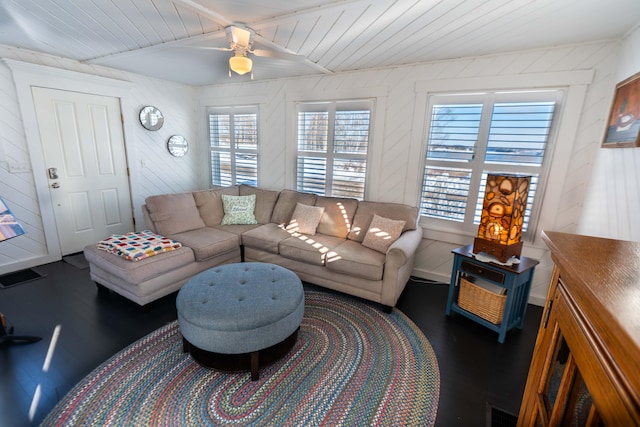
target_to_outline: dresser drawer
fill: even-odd
[[[504,284],[505,274],[467,261],[461,261],[461,270],[465,272],[500,284]]]

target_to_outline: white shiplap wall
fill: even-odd
[[[634,241],[640,241],[640,223],[637,216],[640,211],[640,148],[627,148],[605,149],[599,148],[597,152],[594,169],[585,199],[578,229],[578,233],[600,237]],[[612,86],[640,72],[640,28],[638,28],[622,41],[620,64],[615,71],[614,75],[615,79],[611,81]],[[614,87],[609,87],[605,94],[604,102],[610,106],[613,99]],[[597,137],[602,138],[604,130]]]
[[[479,84],[487,84],[494,88],[510,88],[509,84],[531,77],[533,81],[552,82],[560,76],[565,85],[572,84],[571,76],[578,74],[592,83],[579,85],[579,103],[565,102],[563,116],[566,122],[555,149],[563,158],[553,160],[557,168],[547,191],[549,203],[543,206],[543,224],[546,229],[575,232],[606,114],[620,46],[613,42],[598,43],[430,63],[383,69],[344,73],[338,75],[305,77],[247,84],[229,84],[205,88],[200,95],[200,108],[210,105],[233,105],[251,98],[259,101],[267,129],[261,141],[261,185],[272,188],[293,187],[293,123],[294,101],[370,97],[376,98],[376,118],[367,199],[417,205],[420,188],[422,151],[427,97],[423,89],[438,90],[438,82],[446,82],[447,88],[458,82],[461,87],[480,89]],[[415,275],[448,282],[452,261],[451,249],[473,241],[473,236],[447,236],[428,230],[419,250]],[[544,244],[537,238],[525,247],[524,254],[542,261],[536,272],[531,301],[540,304],[545,298],[552,266]]]
[[[138,230],[145,227],[139,209],[147,195],[160,193],[192,190],[200,187],[201,182],[199,157],[195,148],[182,158],[174,158],[166,151],[166,141],[172,134],[182,134],[197,148],[199,119],[196,113],[196,90],[192,87],[130,74],[107,68],[89,65],[19,49],[0,46],[0,58],[94,75],[131,83],[132,88],[122,103],[127,153],[131,177],[133,206]],[[59,248],[48,246],[43,224],[50,204],[49,199],[38,200],[38,190],[35,178],[45,170],[32,170],[32,159],[43,154],[29,151],[25,127],[38,127],[28,119],[23,121],[12,70],[4,62],[0,62],[0,177],[0,194],[25,227],[28,234],[0,243],[0,274],[49,262],[59,259]],[[147,132],[138,122],[138,113],[143,106],[149,104],[159,106],[165,117],[165,125],[158,132]],[[40,80],[47,87],[48,74],[45,69]]]
[[[367,70],[328,76],[308,77],[194,88],[8,48],[0,48],[0,56],[131,81],[130,111],[124,111],[125,126],[132,126],[132,139],[127,141],[134,204],[141,229],[139,207],[147,195],[168,192],[186,191],[205,186],[207,173],[205,106],[260,104],[260,185],[267,188],[290,188],[293,183],[294,148],[293,141],[294,101],[357,98],[375,98],[376,105],[368,198],[372,200],[418,204],[426,99],[425,87],[434,88],[440,81],[457,82],[466,87],[489,81],[493,87],[523,78],[591,71],[594,79],[586,88],[584,102],[565,106],[565,113],[579,118],[567,122],[563,136],[572,136],[558,141],[557,152],[562,156],[553,162],[563,166],[547,190],[553,197],[543,207],[546,228],[570,232],[576,231],[610,101],[617,74],[619,44],[615,41],[447,61],[374,70]],[[10,173],[10,165],[29,164],[30,160],[10,71],[0,64],[0,83],[2,116],[0,120],[0,193],[27,224],[30,237],[15,239],[0,246],[0,272],[11,271],[47,255],[32,172]],[[415,274],[447,282],[451,267],[451,249],[472,241],[473,236],[449,236],[444,238],[427,230],[427,237],[420,246]],[[543,244],[537,239],[525,246],[525,255],[541,259],[534,282],[531,301],[540,303],[544,300],[552,265]],[[157,132],[146,132],[137,124],[137,114],[142,105],[153,104],[162,110],[166,118],[165,127]],[[183,134],[193,144],[186,158],[176,159],[169,156],[164,146],[168,137],[175,133]]]

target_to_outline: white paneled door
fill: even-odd
[[[84,250],[84,246],[95,243],[113,233],[125,233],[133,230],[133,219],[119,98],[33,87],[33,94],[46,167],[45,173],[48,180],[52,206],[54,210],[62,256]]]

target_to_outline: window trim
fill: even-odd
[[[475,236],[479,225],[473,223],[475,215],[477,203],[483,189],[480,188],[483,172],[492,173],[508,173],[524,175],[538,173],[539,179],[536,189],[536,197],[531,207],[531,213],[527,229],[523,234],[523,242],[532,241],[531,235],[535,235],[543,198],[538,196],[543,195],[549,179],[549,170],[551,162],[550,153],[553,153],[557,140],[557,136],[565,91],[561,89],[533,89],[525,91],[495,91],[477,92],[472,94],[462,93],[432,94],[429,98],[425,128],[425,138],[423,158],[423,176],[426,166],[449,168],[462,168],[471,170],[470,193],[463,223],[421,215],[421,221],[433,222],[436,227],[445,230],[451,230],[464,235]],[[492,118],[492,109],[497,103],[512,102],[548,101],[554,101],[555,105],[543,160],[541,166],[509,165],[488,163],[484,160],[488,145],[488,133]],[[431,113],[434,105],[456,104],[482,104],[482,115],[479,127],[479,143],[476,147],[475,159],[471,161],[431,160],[426,160],[426,153],[432,117]],[[419,202],[423,199],[421,191]]]
[[[245,152],[255,154],[257,158],[256,165],[256,185],[260,184],[260,130],[261,126],[260,119],[260,105],[256,104],[250,105],[211,106],[206,107],[205,122],[206,132],[207,138],[206,143],[208,172],[207,179],[207,185],[210,187],[218,186],[212,182],[212,160],[211,155],[212,151],[211,147],[210,120],[210,115],[228,115],[232,116],[236,114],[256,114],[256,150],[236,149],[231,141],[229,150],[231,163],[233,168],[232,177],[232,185],[236,185],[237,176],[235,168],[235,154],[239,152]],[[230,124],[231,128],[234,125]]]
[[[300,154],[298,147],[298,121],[300,112],[328,112],[329,127],[335,125],[336,111],[363,110],[369,110],[369,122],[367,152],[365,156],[357,155],[347,153],[339,154],[335,154],[332,150],[335,135],[332,130],[328,139],[327,153],[319,153],[318,157],[325,158],[327,163],[333,165],[335,159],[364,159],[367,165],[364,177],[364,187],[362,196],[362,200],[366,200],[370,185],[370,176],[372,153],[372,143],[375,124],[374,123],[376,102],[376,98],[365,98],[361,99],[340,99],[313,101],[293,101],[293,108],[294,113],[293,125],[294,129],[293,136],[293,188],[298,189],[298,162]],[[325,188],[333,188],[333,169],[327,171],[326,176]],[[313,156],[314,152],[307,152],[309,156]],[[326,197],[335,197],[330,194],[326,194]]]
[[[563,182],[566,178],[571,159],[570,155],[576,142],[578,128],[586,98],[588,86],[592,83],[595,74],[594,70],[580,70],[576,71],[537,73],[531,73],[485,77],[438,79],[419,81],[415,83],[416,99],[413,117],[413,122],[422,125],[412,127],[411,138],[410,158],[418,158],[423,160],[408,164],[408,175],[416,178],[407,184],[413,187],[407,190],[413,195],[412,203],[418,205],[421,196],[426,147],[427,121],[429,95],[462,92],[479,92],[489,90],[525,90],[533,88],[564,89],[565,93],[562,110],[558,115],[558,128],[555,147],[550,153],[551,159],[547,182]],[[548,205],[553,209],[542,210],[538,218],[537,231],[528,236],[529,244],[540,250],[546,250],[544,243],[540,238],[539,230],[557,228],[557,208],[561,207],[563,192],[562,186],[547,185],[539,206]],[[420,224],[423,228],[424,238],[458,245],[471,243],[469,237],[474,237],[476,229],[472,235],[453,229],[446,229],[421,216]]]

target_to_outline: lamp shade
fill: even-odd
[[[249,58],[241,54],[237,54],[229,59],[229,65],[230,69],[240,75],[244,75],[252,70],[252,60]]]
[[[520,255],[522,248],[522,231],[526,206],[532,176],[503,175],[488,174],[483,201],[482,213],[477,236],[474,242],[474,253],[485,252],[495,256],[502,262],[506,262],[508,258]]]

